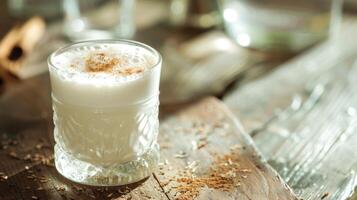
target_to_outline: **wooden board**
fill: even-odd
[[[296,58],[286,63],[270,74],[260,79],[237,88],[229,94],[225,94],[224,101],[236,116],[241,119],[244,126],[254,139],[255,143],[272,165],[300,198],[308,200],[322,199],[327,200],[344,200],[351,196],[357,185],[357,134],[357,119],[355,114],[357,106],[356,92],[357,88],[357,67],[356,63],[357,47],[357,40],[345,40],[357,36],[357,17],[346,18],[341,25],[341,30],[336,37],[317,46]]]
[[[251,140],[241,129],[238,122],[222,103],[212,97],[196,103],[186,105],[178,109],[173,109],[162,118],[159,140],[162,147],[162,159],[158,170],[151,177],[139,183],[121,187],[100,188],[80,185],[71,182],[60,176],[53,166],[53,138],[52,134],[53,130],[48,74],[21,82],[14,82],[0,98],[0,131],[1,135],[0,166],[0,199],[7,199],[156,199],[207,199],[207,194],[214,199],[295,199],[292,193],[279,177],[260,157],[253,145]],[[196,161],[201,177],[211,176],[216,169],[215,178],[219,181],[211,180],[205,185],[193,189],[189,187],[173,188],[183,184],[183,173],[187,173],[186,167],[188,161],[192,171],[197,165],[191,161]],[[184,195],[174,194],[179,188],[181,192],[195,190],[194,195]],[[232,164],[221,168],[215,168],[223,159]],[[223,178],[237,172],[238,179]],[[230,169],[237,170],[230,173]],[[217,187],[213,191],[211,187]],[[226,170],[221,173],[220,169]],[[170,179],[174,180],[169,183]]]
[[[173,115],[166,118],[161,125],[159,141],[162,148],[160,170],[156,174],[161,185],[164,189],[170,199],[297,199],[288,187],[281,180],[279,176],[267,163],[263,161],[253,144],[251,138],[244,132],[239,123],[225,106],[225,105],[215,98],[208,98],[190,105]]]
[[[0,84],[0,160],[0,199],[169,199],[184,198],[175,194],[175,180],[167,185],[169,179],[179,178],[181,172],[185,172],[186,160],[193,159],[207,160],[205,167],[199,163],[202,178],[209,173],[209,166],[215,166],[214,162],[222,161],[222,156],[232,153],[229,163],[237,160],[240,164],[238,169],[240,177],[239,182],[235,181],[234,187],[225,186],[225,192],[220,188],[212,191],[209,187],[198,187],[199,199],[220,199],[224,198],[255,199],[279,197],[279,199],[293,199],[293,196],[267,164],[260,161],[259,155],[255,155],[256,150],[251,145],[251,140],[246,137],[224,106],[214,99],[207,99],[192,105],[188,103],[181,108],[168,106],[168,109],[160,109],[162,126],[159,140],[162,145],[162,162],[158,171],[152,176],[142,182],[123,187],[101,188],[92,187],[75,184],[60,176],[52,165],[53,131],[49,83],[47,74],[22,81],[16,81],[12,79],[5,80],[5,86]],[[180,31],[159,23],[157,26],[147,27],[137,33],[137,39],[164,51],[167,40],[175,40],[185,34],[190,36],[199,34],[203,31],[184,30]],[[229,62],[226,70],[232,70],[230,74],[219,71],[219,76],[215,76],[215,84],[210,87],[200,82],[199,87],[192,88],[191,82],[187,82],[188,93],[194,97],[209,93],[221,93],[224,88],[235,76],[236,71],[241,71],[241,67],[245,69],[250,65],[244,54],[238,67]],[[38,66],[46,69],[46,57],[50,52],[68,42],[63,39],[61,26],[57,26],[47,29],[46,37],[49,37],[39,51],[31,55],[30,65]],[[182,154],[192,143],[184,144],[192,139],[199,140],[195,134],[180,128],[185,127],[189,129],[196,122],[201,126],[217,126],[214,132],[197,143],[198,153],[187,151],[188,157]],[[0,26],[0,35],[13,25],[6,16],[6,6],[0,5],[1,15],[0,20],[4,26]],[[211,64],[209,69],[205,69],[206,63],[195,66],[207,73],[217,73],[217,68]],[[224,60],[228,58],[219,55],[217,60]],[[190,168],[194,169],[196,164],[190,162]],[[190,199],[194,197],[187,194],[185,199]],[[166,69],[170,67],[165,57]],[[230,146],[236,147],[233,152],[230,151]],[[181,192],[188,188],[181,187]],[[178,137],[176,143],[171,142]],[[242,144],[239,148],[235,143]],[[211,116],[206,115],[208,110]],[[205,110],[208,106],[212,109]],[[184,67],[191,67],[190,64]],[[175,53],[170,56],[175,57]],[[262,188],[259,184],[264,184]],[[172,143],[170,147],[168,143]]]

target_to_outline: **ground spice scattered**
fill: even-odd
[[[118,189],[118,193],[123,194],[124,193],[124,189],[120,188]]]
[[[34,175],[28,175],[27,177],[28,179],[35,180],[36,178],[36,176]]]
[[[66,188],[63,186],[55,186],[55,189],[58,191],[66,191]]]
[[[322,200],[328,197],[329,195],[329,193],[327,192],[325,193],[321,196],[321,200]]]
[[[175,158],[177,158],[182,159],[188,157],[187,153],[183,151],[180,151],[175,154]]]
[[[39,150],[43,148],[44,146],[44,144],[40,143],[41,144],[38,144],[34,147]]]
[[[4,181],[8,179],[8,176],[1,172],[0,177],[0,181]]]
[[[206,187],[219,190],[228,192],[235,188],[240,186],[241,184],[242,177],[241,173],[246,173],[251,171],[246,169],[241,169],[238,159],[240,154],[236,151],[232,151],[225,155],[215,157],[211,167],[207,171],[206,175],[200,176],[196,176],[188,169],[181,173],[181,175],[174,180],[179,184],[173,187],[177,191],[178,199],[182,200],[186,200],[193,199],[198,196],[201,189]],[[243,175],[246,179],[248,176],[245,174]]]
[[[132,67],[128,68],[121,69],[117,72],[121,75],[124,75],[125,76],[129,75],[142,73],[144,70],[144,68],[138,67]]]
[[[2,149],[8,149],[10,145],[11,146],[14,146],[18,144],[19,142],[17,140],[9,139],[5,136],[1,142],[1,145]]]
[[[195,161],[191,161],[193,162],[188,162],[186,167],[185,168],[186,170],[192,173],[195,173],[199,166],[199,162]]]
[[[40,191],[45,190],[41,187],[39,187],[35,190]]]
[[[9,156],[16,159],[20,159],[19,158],[16,152],[11,151],[10,153],[9,151]]]
[[[201,139],[198,141],[197,148],[198,149],[200,149],[206,146],[208,145],[206,144],[208,144],[206,139]]]
[[[48,166],[52,166],[50,167],[54,166],[53,161],[53,156],[48,156],[36,153],[37,154],[31,155],[29,157],[30,161],[34,162],[38,162],[38,161],[42,164]]]
[[[240,172],[247,173],[251,173],[253,171],[250,169],[243,169],[239,171],[242,171]]]
[[[31,161],[31,155],[30,154],[26,154],[23,158],[23,160],[27,161]]]
[[[160,144],[160,148],[163,149],[168,149],[170,146],[170,144],[166,142],[161,142]]]
[[[79,193],[83,192],[83,188],[82,188],[78,186],[73,186],[74,190],[75,190]]]
[[[205,128],[201,126],[197,128],[197,132],[201,134],[205,132]]]

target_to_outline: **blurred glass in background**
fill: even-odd
[[[172,25],[180,26],[184,26],[198,28],[210,28],[216,26],[221,23],[221,19],[220,14],[218,10],[218,4],[217,0],[170,0],[170,21]]]
[[[65,16],[64,29],[65,34],[72,40],[75,41],[91,39],[102,39],[125,38],[132,38],[135,32],[135,26],[133,16],[135,0],[63,0],[63,7]]]
[[[280,51],[297,52],[327,37],[332,29],[336,27],[340,20],[341,16],[342,0],[220,0],[220,5],[226,30],[229,35],[241,46],[270,51]]]
[[[62,1],[60,0],[8,0],[7,2],[10,13],[14,16],[21,17],[29,17],[35,15],[40,15],[43,17],[49,18],[53,18],[58,17],[61,13],[62,12],[61,7]]]

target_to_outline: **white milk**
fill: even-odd
[[[159,56],[145,48],[124,44],[112,44],[108,43],[88,46],[74,46],[62,52],[60,51],[50,57],[50,74],[52,89],[56,143],[63,150],[77,159],[99,166],[109,166],[126,162],[144,154],[155,143],[158,132],[158,97],[161,61]],[[108,59],[114,58],[119,60],[119,64],[115,65],[110,71],[89,72],[86,66],[86,59],[98,53],[104,53]],[[138,72],[133,74],[122,74],[117,72],[127,68],[142,69]]]

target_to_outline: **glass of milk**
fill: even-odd
[[[71,180],[79,183],[98,186],[121,185],[138,181],[150,175],[157,164],[159,159],[159,147],[157,143],[158,127],[159,84],[162,60],[160,54],[154,49],[142,43],[126,40],[96,40],[76,43],[59,49],[50,56],[48,61],[52,91],[55,146],[55,166],[62,175]]]

